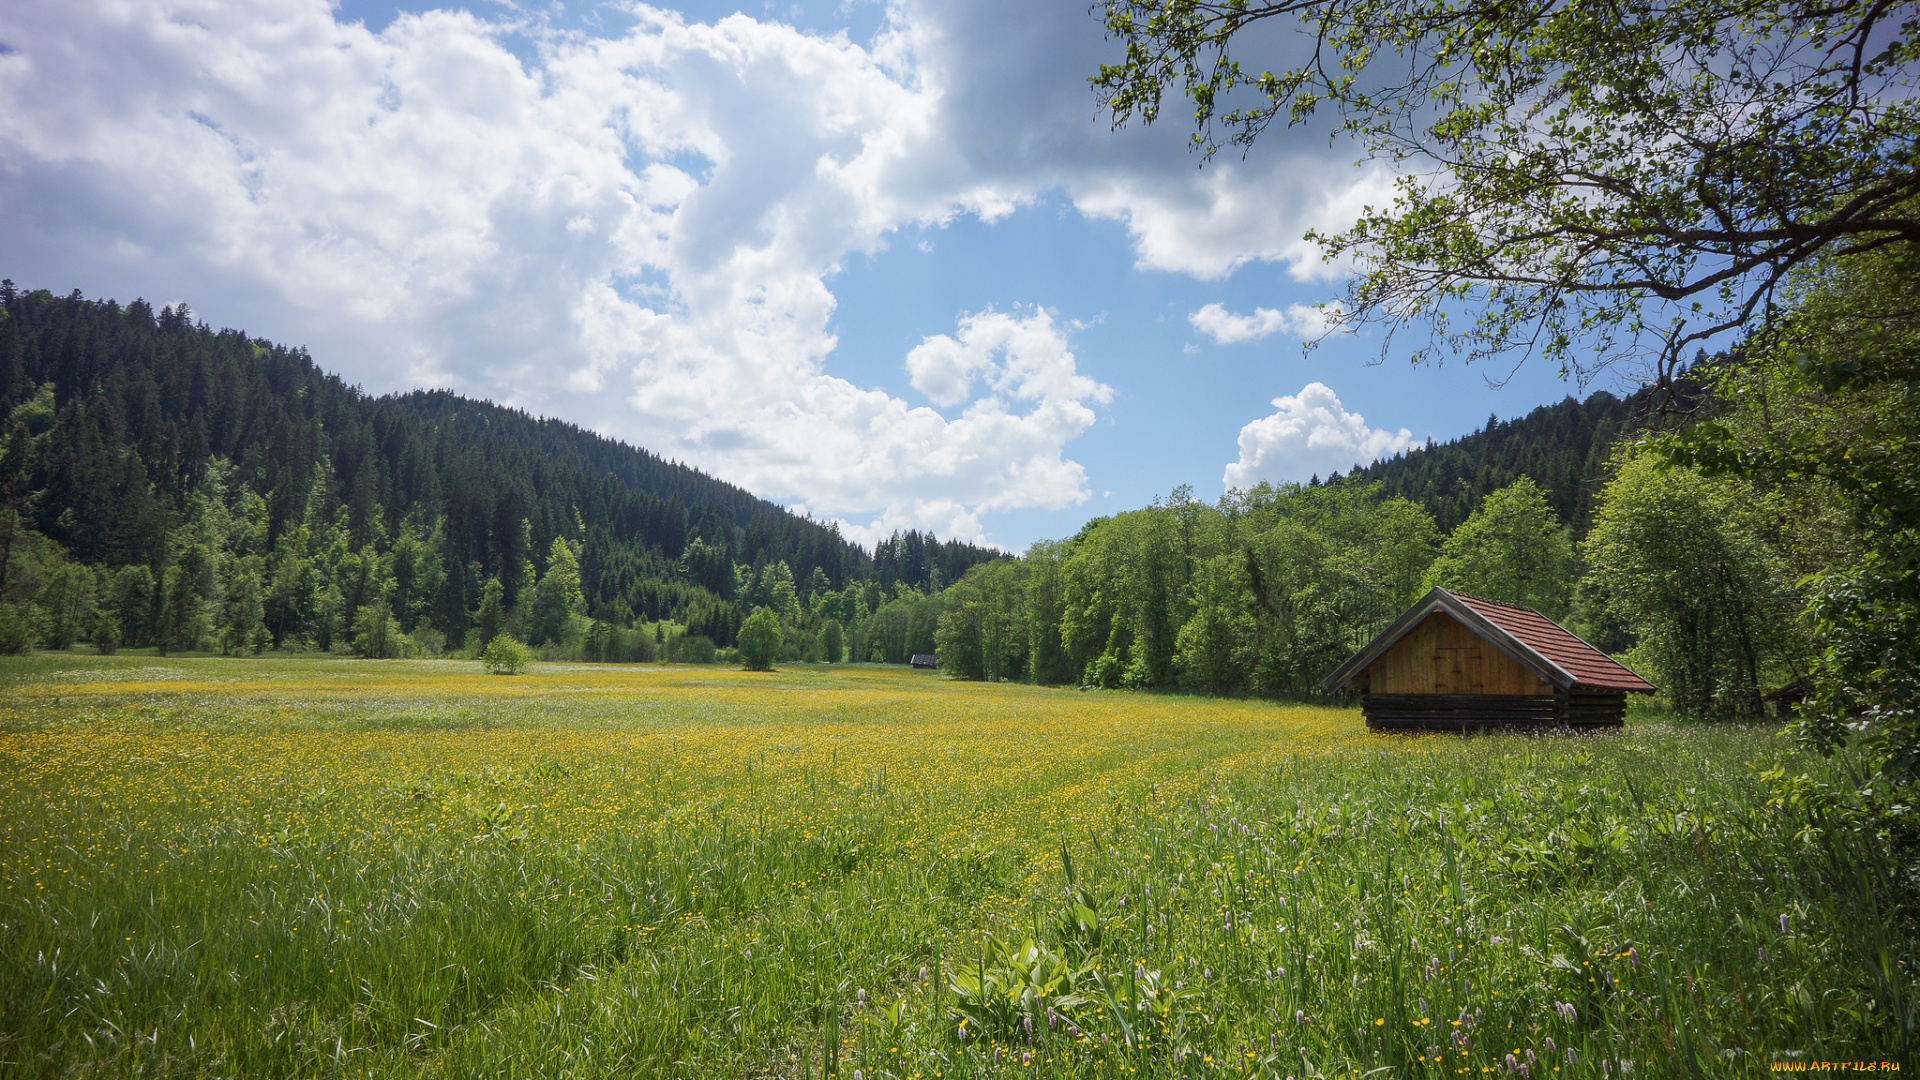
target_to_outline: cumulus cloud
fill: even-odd
[[[1223,482],[1229,489],[1248,489],[1262,482],[1303,482],[1315,475],[1323,476],[1380,459],[1419,445],[1407,428],[1394,432],[1369,427],[1361,414],[1348,411],[1328,386],[1312,381],[1296,395],[1276,397],[1272,402],[1276,412],[1244,425],[1238,436],[1239,460],[1226,466]]]
[[[1295,304],[1283,311],[1269,308],[1258,308],[1250,315],[1240,315],[1230,312],[1220,303],[1210,303],[1190,314],[1187,320],[1195,329],[1209,337],[1217,344],[1231,344],[1260,339],[1281,331],[1290,329],[1304,338],[1316,338],[1328,329],[1327,314],[1312,306]]]
[[[16,0],[0,19],[0,202],[23,210],[0,218],[10,273],[38,284],[88,283],[92,292],[218,308],[220,321],[310,346],[319,361],[375,392],[434,384],[565,417],[834,518],[982,536],[984,515],[1003,508],[1065,506],[1088,496],[1085,470],[1064,453],[1112,392],[1078,367],[1062,329],[1043,310],[971,313],[902,358],[916,391],[948,414],[834,376],[831,278],[848,256],[881,250],[896,229],[972,214],[991,221],[1049,190],[1064,190],[1081,212],[1126,222],[1141,265],[1212,277],[1252,260],[1282,260],[1304,277],[1325,272],[1298,236],[1364,197],[1371,177],[1277,158],[1194,171],[1176,124],[1112,135],[1094,114],[1082,79],[1110,48],[1082,8],[896,0],[882,34],[865,45],[737,15],[707,25],[635,4],[631,27],[604,37],[562,34],[456,11],[401,15],[380,33],[336,20],[327,0]],[[535,40],[531,59],[517,58],[507,38],[525,31]]]
[[[1079,373],[1063,333],[1055,326],[1051,312],[1036,310],[1025,319],[989,310],[961,319],[957,337],[933,335],[909,353],[906,362],[913,386],[937,404],[949,407],[969,398],[974,377],[981,374],[994,393],[1042,403],[1095,401],[1103,404],[1111,401],[1112,389]]]
[[[1222,162],[1175,177],[1140,176],[1132,170],[1093,177],[1073,187],[1077,206],[1089,215],[1124,221],[1135,242],[1138,267],[1177,272],[1209,280],[1223,278],[1251,262],[1283,262],[1297,281],[1330,281],[1351,272],[1350,263],[1324,261],[1319,247],[1304,238],[1309,228],[1340,232],[1357,220],[1365,207],[1391,201],[1393,173],[1378,164],[1349,171],[1333,154],[1302,169],[1298,160],[1283,161],[1287,174],[1279,176],[1270,161],[1262,169]]]

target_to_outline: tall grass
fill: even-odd
[[[0,670],[0,1074],[15,1076],[823,1076],[1287,1076],[1751,1076],[1781,1061],[1908,1061],[1914,1045],[1913,933],[1879,842],[1815,811],[1772,803],[1760,770],[1779,763],[1838,787],[1857,784],[1857,761],[1804,758],[1768,729],[1668,725],[1644,713],[1622,734],[1584,737],[1369,737],[1347,710],[953,683],[900,671],[801,669],[778,674],[540,666],[525,680],[490,678],[463,664],[27,658]]]

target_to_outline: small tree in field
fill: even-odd
[[[482,655],[483,664],[490,674],[515,675],[524,673],[531,659],[530,651],[511,635],[503,632],[495,636],[487,645]]]
[[[773,611],[765,607],[758,607],[744,623],[739,631],[737,644],[744,668],[751,671],[771,671],[783,639],[780,623]]]
[[[402,635],[398,621],[392,617],[390,608],[385,600],[377,600],[361,607],[355,616],[353,646],[363,658],[378,659],[394,658],[400,655],[400,640]]]
[[[504,589],[498,577],[492,577],[485,582],[480,607],[472,617],[476,624],[477,637],[472,639],[479,643],[489,644],[504,631],[505,618]]]

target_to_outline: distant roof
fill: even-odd
[[[1371,663],[1434,611],[1444,610],[1485,639],[1566,691],[1576,686],[1654,693],[1656,688],[1585,641],[1533,609],[1435,588],[1373,641],[1322,681],[1327,690],[1337,689]]]

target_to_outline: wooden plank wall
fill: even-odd
[[[1365,669],[1356,683],[1365,693],[1392,696],[1443,694],[1531,697],[1554,694],[1554,686],[1443,611],[1436,611],[1423,620]]]

